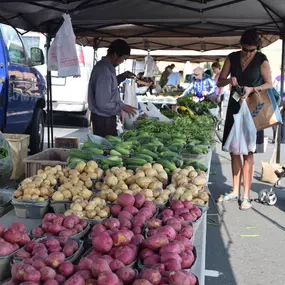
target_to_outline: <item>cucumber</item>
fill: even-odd
[[[152,162],[153,160],[154,159],[150,156],[145,154],[136,153],[138,154],[133,154],[135,155],[131,157],[134,158],[142,159],[146,160],[148,162]]]
[[[138,158],[128,158],[125,160],[125,164],[130,165],[139,165],[141,166],[147,163],[148,162],[144,159]]]
[[[121,156],[122,154],[121,153],[114,149],[113,148],[110,152],[110,155],[115,156]]]
[[[172,172],[173,171],[177,168],[175,164],[175,163],[169,161],[169,160],[164,159],[160,159],[156,162],[162,165],[166,170],[166,168],[168,169]]]
[[[104,154],[104,150],[102,149],[96,148],[92,147],[94,148],[82,148],[82,150],[92,154],[95,155],[102,155]]]
[[[129,155],[130,153],[130,151],[126,149],[119,147],[116,146],[114,149],[115,150],[123,155]]]
[[[152,150],[142,148],[142,149],[138,151],[138,153],[145,154],[150,156],[154,159],[158,159],[158,155],[154,152],[150,151]]]

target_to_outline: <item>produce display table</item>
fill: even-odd
[[[14,210],[12,210],[0,218],[0,224],[3,224],[6,228],[10,226],[12,223],[16,222],[20,222],[24,224],[26,228],[27,232],[28,232],[33,228],[41,224],[42,220],[43,219],[25,219],[17,217]]]

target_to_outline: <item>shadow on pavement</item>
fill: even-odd
[[[210,208],[208,212],[207,238],[206,269],[216,271],[218,277],[214,277],[206,276],[206,285],[235,285],[237,284],[230,261],[229,250],[232,244],[232,240],[226,224],[224,221],[224,216],[226,212],[225,208],[219,211],[215,201],[220,194],[231,191],[231,187],[226,184],[227,180],[222,171],[221,167],[222,163],[227,163],[230,165],[229,159],[225,156],[220,156],[214,151],[213,151],[211,167],[211,172],[216,174],[210,176],[210,180],[211,184],[209,186],[212,196],[210,203]],[[222,238],[222,232],[225,232],[225,239]],[[220,148],[220,145],[216,146]]]

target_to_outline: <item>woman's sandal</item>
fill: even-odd
[[[231,193],[225,193],[225,194],[220,196],[217,201],[217,202],[221,202],[232,201],[237,200],[239,199],[239,195],[238,195]]]
[[[251,199],[243,198],[241,200],[240,208],[239,206],[240,210],[241,210],[245,211],[251,209],[252,207],[251,203]]]

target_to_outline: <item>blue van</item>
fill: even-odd
[[[44,56],[42,50],[38,48],[32,48],[28,54],[20,35],[13,27],[4,24],[0,24],[0,130],[4,133],[30,134],[30,150],[32,154],[42,151],[43,147],[45,117],[46,117],[45,111],[46,81],[39,71],[34,67],[44,64]]]

